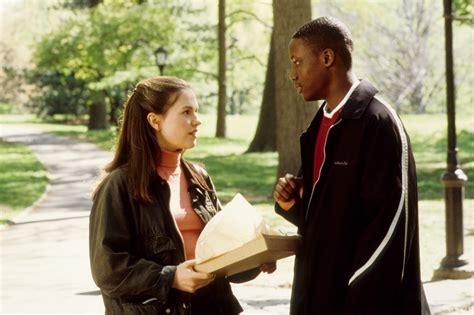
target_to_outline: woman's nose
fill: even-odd
[[[198,126],[202,124],[202,122],[197,114],[196,113],[195,118],[193,121],[193,124],[196,126]]]

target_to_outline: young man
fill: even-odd
[[[296,258],[291,307],[291,314],[349,314],[392,315],[430,314],[420,279],[416,169],[408,137],[397,114],[377,96],[377,90],[366,80],[359,81],[352,72],[352,53],[353,45],[350,33],[346,26],[334,18],[322,17],[303,25],[294,35],[289,45],[289,56],[292,63],[291,76],[297,91],[307,101],[325,100],[310,126],[300,137],[302,166],[300,177],[288,174],[278,180],[274,193],[276,212],[295,224],[303,238],[303,244]]]

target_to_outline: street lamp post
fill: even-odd
[[[160,46],[160,47],[155,50],[154,52],[156,65],[157,65],[160,71],[160,75],[163,75],[165,66],[166,66],[166,62],[168,54],[168,52],[165,48]]]
[[[474,274],[468,260],[463,257],[464,250],[463,243],[463,207],[464,187],[467,177],[460,167],[457,156],[455,121],[455,95],[452,37],[452,0],[444,0],[445,29],[446,37],[446,66],[447,100],[448,128],[448,137],[447,170],[443,175],[442,180],[445,192],[446,232],[446,255],[442,260],[439,268],[434,272],[433,279],[459,279],[472,277]]]

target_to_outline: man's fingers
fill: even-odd
[[[297,181],[296,183],[295,176],[291,174],[289,174],[287,173],[284,177],[284,178],[288,184],[292,189],[293,191],[296,190],[297,186]]]
[[[286,201],[292,198],[293,198],[294,193],[296,185],[296,182],[290,183],[286,177],[281,177],[278,181],[276,185],[274,195],[275,199],[279,200]]]
[[[283,201],[287,201],[290,197],[290,193],[288,192],[283,188],[281,186],[277,186],[274,192],[274,198],[277,200]]]

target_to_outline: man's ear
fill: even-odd
[[[158,115],[154,113],[150,112],[147,116],[147,120],[151,127],[157,131],[161,130],[160,129],[160,119]]]
[[[329,67],[334,64],[335,59],[335,55],[333,50],[329,48],[327,48],[322,51],[321,56],[323,64],[327,67]]]

